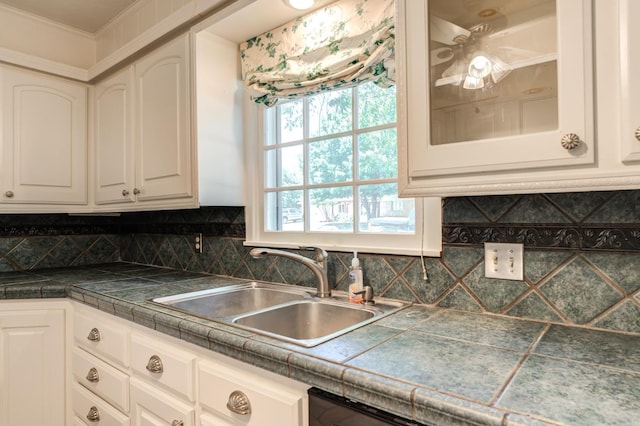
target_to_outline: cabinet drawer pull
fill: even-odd
[[[86,377],[86,379],[90,382],[95,383],[99,382],[99,376],[98,372],[96,368],[92,367],[89,371]]]
[[[129,195],[129,191],[125,189],[122,190],[122,195],[123,197],[127,197]]]
[[[576,148],[580,145],[581,141],[579,136],[576,134],[572,133],[568,133],[562,137],[561,142],[562,147],[568,150],[572,150]]]
[[[154,356],[151,356],[146,367],[147,370],[153,373],[162,373],[163,371],[163,365],[161,359],[156,355],[152,355]]]
[[[171,426],[183,426],[184,424],[185,423],[181,420],[173,420],[171,424]]]
[[[635,137],[639,142],[640,140],[640,127],[638,127],[635,132]]]
[[[14,192],[12,191],[7,191],[6,190],[5,195],[8,198],[12,198],[14,196]]]
[[[134,188],[133,190],[133,194],[135,195],[139,195],[141,192],[138,188]]]
[[[86,417],[90,422],[98,422],[100,421],[100,417],[99,412],[96,406],[92,406],[89,411]]]
[[[88,340],[94,342],[98,342],[101,340],[101,336],[99,331],[97,328],[93,328],[87,337]]]
[[[228,400],[227,404],[227,408],[234,413],[242,415],[247,415],[251,414],[251,406],[248,396],[241,391],[237,390],[231,393]]]

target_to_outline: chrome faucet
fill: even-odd
[[[278,256],[287,258],[301,263],[309,268],[313,272],[317,279],[317,297],[324,298],[331,297],[331,290],[328,278],[328,270],[327,253],[324,249],[316,247],[298,247],[302,250],[311,250],[315,251],[315,260],[298,254],[287,251],[267,248],[253,248],[249,253],[252,257],[257,259],[269,256]]]

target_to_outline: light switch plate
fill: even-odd
[[[522,281],[524,277],[523,270],[523,244],[497,243],[484,243],[485,255],[485,277],[492,278]]]

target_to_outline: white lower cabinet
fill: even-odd
[[[98,357],[103,358],[108,362],[123,368],[129,367],[129,330],[104,314],[96,315],[89,310],[83,309],[75,312],[73,324],[75,344]]]
[[[103,425],[110,424],[140,426],[162,425],[179,426],[308,426],[308,386],[215,353],[79,304],[74,303],[74,343],[72,362],[73,378],[73,411],[76,424]],[[87,421],[97,410],[100,420]],[[100,346],[107,341],[113,345]]]
[[[199,422],[199,426],[237,426],[237,423],[211,414],[204,412],[200,415]]]
[[[95,357],[79,348],[75,347],[72,354],[72,367],[74,380],[124,413],[129,411],[129,376],[103,361]]]
[[[63,302],[30,302],[26,303],[14,302],[0,302],[0,426],[62,426],[66,424],[65,371],[65,310]]]
[[[165,392],[152,384],[146,383],[141,380],[134,377],[131,381],[131,424],[137,426],[158,426],[162,425],[181,426],[193,426],[195,423],[195,407]]]
[[[194,389],[195,368],[196,358],[195,354],[177,349],[155,339],[146,338],[137,333],[131,335],[131,363],[135,374],[147,380],[155,386],[160,386],[177,393],[181,397],[191,402],[195,402]]]
[[[248,373],[246,369],[242,369],[219,363],[202,361],[199,365],[199,387],[198,391],[201,405],[226,418],[230,422],[235,420],[237,424],[259,426],[302,425],[308,416],[305,406],[305,400],[300,397],[299,389],[293,389],[253,373]]]
[[[74,418],[75,424],[88,425],[113,426],[126,426],[130,425],[129,417],[118,410],[105,401],[76,382],[72,384],[72,395]]]

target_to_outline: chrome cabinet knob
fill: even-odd
[[[95,383],[99,382],[99,376],[98,372],[96,368],[92,367],[89,371],[86,377],[86,379],[90,382]]]
[[[158,374],[163,372],[163,365],[161,359],[156,355],[152,355],[154,356],[151,356],[146,366],[147,370],[153,373],[157,373]]]
[[[227,404],[227,408],[234,413],[242,415],[247,415],[251,414],[251,405],[249,399],[247,395],[241,391],[235,389],[229,396]]]
[[[561,138],[561,144],[564,149],[568,150],[572,150],[576,148],[580,145],[581,141],[579,136],[576,134],[572,133],[568,133]]]
[[[184,424],[182,420],[173,420],[171,424],[171,426],[183,426]]]
[[[87,337],[88,340],[94,342],[98,342],[101,340],[101,336],[99,331],[97,328],[93,328]]]
[[[7,191],[6,190],[5,195],[8,198],[12,198],[14,196],[14,192],[12,191]]]
[[[129,191],[125,189],[122,190],[122,195],[123,197],[127,197],[129,195]]]
[[[100,417],[99,412],[96,406],[92,406],[89,411],[86,417],[90,422],[98,422],[100,421]]]
[[[141,192],[138,188],[134,188],[133,190],[133,194],[135,195],[139,195]]]
[[[638,127],[635,132],[635,137],[639,142],[640,140],[640,127]]]

